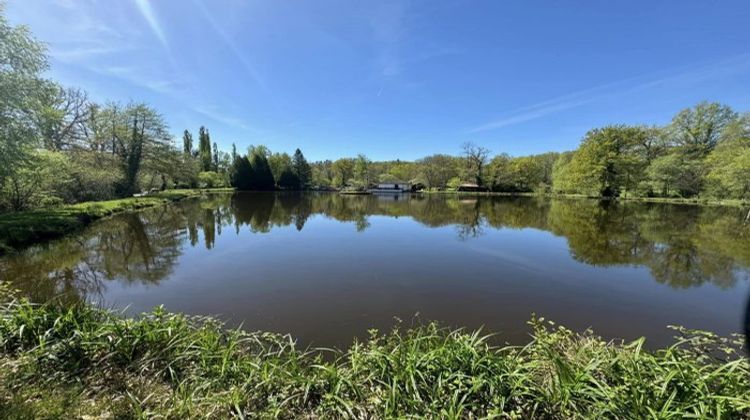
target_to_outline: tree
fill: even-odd
[[[647,170],[647,174],[653,185],[655,190],[659,192],[661,196],[668,197],[676,194],[682,197],[688,197],[696,195],[701,191],[704,169],[701,160],[691,155],[678,150],[675,150],[670,153],[660,157],[654,160]]]
[[[150,170],[163,173],[175,167],[179,161],[177,151],[173,148],[167,126],[158,112],[144,104],[129,104],[125,106],[115,103],[111,103],[94,114],[92,124],[98,127],[98,135],[102,140],[99,151],[109,153],[118,159],[122,176],[115,188],[117,195],[124,196],[132,195],[138,188],[138,177],[144,164]]]
[[[641,127],[631,127],[620,125],[615,125],[589,131],[570,161],[566,166],[570,184],[575,185],[578,192],[591,195],[606,196],[617,196],[624,189],[629,191],[635,187],[643,175],[644,163],[633,150],[640,143],[643,132]]]
[[[561,153],[553,165],[552,174],[552,191],[558,193],[573,193],[577,192],[577,185],[575,185],[575,181],[572,176],[572,173],[570,169],[570,164],[575,154],[574,150]]]
[[[451,156],[442,154],[436,154],[420,159],[417,163],[421,173],[430,188],[445,188],[450,179],[458,175],[456,161],[457,159]]]
[[[342,159],[338,159],[332,163],[332,171],[334,175],[332,180],[334,185],[338,187],[342,187],[347,185],[354,177],[354,159],[346,158]]]
[[[477,185],[481,186],[484,185],[483,174],[484,167],[488,159],[490,150],[470,142],[465,142],[462,146],[463,153],[466,160],[466,164],[467,176],[473,178]]]
[[[231,161],[234,162],[238,155],[237,156],[237,151],[235,143],[232,143],[231,157]]]
[[[300,186],[300,181],[293,169],[291,167],[287,167],[283,169],[283,170],[278,179],[278,186],[283,189],[288,190],[297,190]]]
[[[719,198],[736,198],[743,199],[750,198],[750,113],[744,115],[725,129],[721,139],[714,150],[710,153],[706,160],[707,173],[706,180],[709,194]]]
[[[362,188],[368,188],[370,181],[369,167],[371,162],[364,154],[359,154],[354,162],[353,169],[353,175],[355,186]]]
[[[280,178],[282,174],[286,169],[290,169],[292,165],[292,158],[286,153],[272,153],[268,158],[268,162],[271,169],[272,175],[278,184]]]
[[[48,67],[45,46],[33,38],[26,26],[10,26],[3,13],[2,4],[0,4],[0,176],[0,187],[8,175],[25,166],[31,157],[38,138],[37,116],[43,107],[43,100],[47,91],[54,87],[46,80],[41,75]]]
[[[299,181],[299,189],[305,189],[309,188],[312,180],[312,170],[310,166],[299,148],[297,148],[292,158],[292,169],[296,176]]]
[[[212,170],[218,172],[219,170],[219,160],[220,160],[218,147],[216,142],[213,143],[213,144],[212,165],[213,163]]]
[[[252,154],[249,158],[249,161],[252,168],[251,189],[262,191],[274,190],[275,182],[266,155],[261,148],[254,148]]]
[[[707,155],[717,144],[724,129],[738,118],[738,114],[728,106],[714,102],[710,103],[704,101],[691,108],[680,111],[672,120],[671,127],[675,142],[679,146],[685,148],[687,153],[702,157]]]
[[[247,156],[237,156],[233,161],[229,171],[231,185],[239,190],[253,190],[253,169]]]
[[[186,157],[192,157],[193,149],[193,138],[191,133],[186,129],[183,134],[183,152]]]
[[[202,125],[199,130],[199,145],[198,156],[201,163],[201,171],[212,171],[212,154],[210,136],[208,130]]]
[[[91,109],[86,92],[79,89],[65,88],[51,84],[49,89],[44,89],[43,107],[37,114],[37,123],[44,146],[47,150],[57,151],[66,150],[79,146],[86,136],[88,115]]]

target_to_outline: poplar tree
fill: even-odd
[[[208,130],[202,125],[199,130],[199,159],[201,163],[201,171],[211,171],[212,163],[212,155],[210,138]]]
[[[187,157],[192,156],[193,140],[192,134],[186,129],[185,131],[184,129],[183,140],[183,151],[184,155],[189,156]]]

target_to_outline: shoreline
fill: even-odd
[[[722,200],[718,199],[700,198],[674,198],[652,197],[602,197],[590,196],[579,194],[565,194],[522,192],[475,192],[453,191],[421,191],[413,194],[438,195],[488,196],[515,197],[534,197],[554,199],[581,199],[602,201],[623,202],[634,202],[691,205],[716,206],[737,207],[750,207],[750,200],[728,199]]]
[[[0,214],[0,256],[20,251],[30,246],[47,242],[76,232],[96,221],[106,217],[130,211],[136,211],[176,202],[187,198],[198,197],[208,193],[218,193],[234,191],[233,189],[219,188],[217,189],[179,189],[167,190],[143,196],[103,201],[97,201],[85,202],[46,209],[40,209],[11,213]]]
[[[133,318],[83,303],[66,307],[51,302],[42,305],[32,304],[0,282],[0,417],[93,417],[120,418],[145,417],[182,418],[397,418],[417,416],[460,418],[508,417],[513,418],[644,418],[667,407],[671,415],[707,418],[743,418],[750,414],[750,361],[742,352],[739,337],[724,339],[711,333],[675,327],[676,344],[653,351],[644,348],[644,338],[629,342],[603,340],[590,331],[575,332],[533,315],[529,323],[533,331],[527,346],[494,347],[485,332],[445,328],[431,322],[415,326],[402,325],[390,331],[370,331],[370,339],[353,343],[348,350],[299,349],[290,335],[229,329],[213,318],[188,316],[160,308]]]

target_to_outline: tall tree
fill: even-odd
[[[266,156],[262,149],[256,148],[250,157],[249,155],[249,160],[253,174],[251,184],[251,189],[255,190],[264,191],[274,190],[275,182]]]
[[[132,195],[138,188],[138,177],[144,160],[154,161],[160,159],[172,149],[168,129],[161,116],[158,112],[144,104],[130,104],[123,107],[117,104],[110,104],[101,114],[108,123],[108,135],[112,140],[112,153],[120,159],[123,177],[118,188],[118,194],[122,196]]]
[[[354,174],[354,159],[346,158],[336,160],[332,164],[332,170],[334,175],[332,180],[335,186],[342,187],[349,184],[349,182],[353,180]]]
[[[232,143],[231,157],[232,163],[236,159],[238,155],[237,156],[237,151],[235,143]]]
[[[463,153],[465,157],[467,166],[467,174],[475,181],[477,185],[482,186],[483,184],[483,175],[484,167],[488,159],[490,151],[483,147],[477,145],[471,142],[465,142],[462,146]]]
[[[231,185],[239,190],[249,190],[253,189],[253,170],[249,160],[246,156],[236,156],[232,163],[229,172]]]
[[[81,146],[86,136],[87,129],[86,124],[91,107],[86,92],[82,90],[70,88],[66,89],[59,86],[53,86],[45,91],[42,110],[38,113],[37,122],[44,147],[48,150],[58,151],[67,150],[76,147]]]
[[[710,103],[704,101],[691,108],[680,111],[672,120],[671,127],[676,144],[683,147],[689,153],[703,158],[716,146],[724,129],[738,118],[738,114],[728,106],[714,102]]]
[[[358,155],[354,162],[353,169],[353,174],[355,183],[357,187],[366,188],[369,186],[370,180],[370,167],[371,161],[363,154],[358,154]]]
[[[212,171],[212,154],[210,136],[207,128],[201,126],[199,130],[199,159],[201,163],[201,171]]]
[[[643,175],[644,163],[634,151],[640,143],[644,128],[615,125],[589,131],[567,166],[570,173],[570,181],[577,186],[579,192],[592,195],[611,196],[617,196],[623,189],[632,190]]]
[[[292,158],[286,153],[272,153],[268,158],[269,165],[271,169],[274,178],[278,184],[279,181],[282,174],[285,170],[290,169],[291,171],[292,163]]]
[[[186,129],[183,134],[183,152],[186,157],[191,157],[193,152],[193,138],[191,133]]]
[[[25,26],[10,26],[3,13],[3,4],[0,2],[0,187],[4,181],[5,177],[22,167],[28,162],[37,142],[39,131],[36,123],[38,114],[42,110],[45,93],[54,87],[41,76],[48,67],[45,46],[36,40]]]
[[[309,188],[312,180],[312,170],[310,166],[299,148],[297,148],[293,156],[292,161],[292,168],[299,182],[299,189],[305,189]]]
[[[430,188],[445,188],[449,180],[454,177],[458,176],[457,166],[456,163],[458,159],[448,155],[437,154],[423,158],[417,162],[421,169],[421,173]]]
[[[212,170],[218,172],[219,170],[219,152],[218,147],[216,142],[213,143],[212,165]]]

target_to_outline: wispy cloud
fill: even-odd
[[[378,4],[377,9],[373,13],[370,24],[375,44],[379,51],[376,60],[379,72],[383,77],[388,78],[399,75],[402,71],[402,65],[399,48],[399,44],[405,33],[405,28],[404,21],[406,13],[406,8],[405,3],[399,2],[384,2]]]
[[[236,58],[243,66],[249,74],[254,83],[267,95],[273,99],[272,92],[265,80],[255,66],[240,49],[231,37],[227,33],[214,19],[203,3],[199,0],[192,0],[195,5],[213,29],[227,46]]]
[[[165,49],[169,49],[169,45],[167,39],[159,21],[156,16],[149,0],[134,0],[139,11],[146,21],[151,29],[164,47]]]
[[[219,110],[214,107],[207,107],[202,105],[200,106],[194,106],[190,108],[197,113],[205,116],[213,120],[229,126],[249,131],[258,131],[256,128],[246,123],[246,121],[240,118],[228,114],[224,111]]]
[[[711,79],[715,79],[723,77],[750,69],[750,54],[741,54],[724,60],[675,70],[664,71],[649,76],[630,78],[582,90],[519,108],[499,118],[472,128],[466,132],[474,133],[492,130],[536,119],[603,99],[653,88],[668,83],[676,83],[689,84]]]

